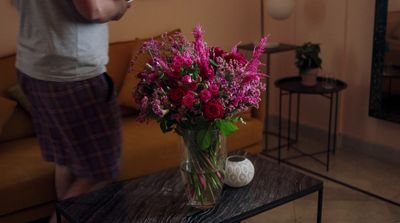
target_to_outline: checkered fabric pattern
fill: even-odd
[[[44,160],[56,163],[70,168],[76,177],[81,177],[99,180],[107,180],[115,178],[119,174],[121,150],[121,124],[119,107],[117,104],[111,79],[106,73],[93,78],[81,81],[67,82],[57,82],[38,80],[30,77],[18,70],[17,75],[18,81],[31,104],[31,115],[32,117]]]

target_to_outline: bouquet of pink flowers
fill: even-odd
[[[234,122],[243,121],[239,114],[251,107],[258,107],[261,97],[261,92],[266,89],[261,79],[266,75],[259,72],[260,61],[267,39],[263,38],[255,49],[251,60],[247,60],[238,50],[236,46],[228,53],[217,47],[208,47],[203,39],[203,33],[199,25],[194,30],[194,42],[188,42],[181,33],[162,37],[161,41],[153,40],[148,41],[143,45],[141,52],[150,54],[151,58],[143,72],[138,74],[140,81],[134,94],[135,101],[140,107],[139,119],[143,121],[150,119],[157,119],[163,132],[174,131],[182,136],[187,158],[181,167],[186,185],[186,191],[189,197],[190,205],[198,207],[208,207],[216,202],[223,185],[223,175],[224,157],[221,153],[221,144],[220,134],[227,136],[238,129]]]
[[[241,119],[237,116],[251,107],[258,107],[260,101],[261,91],[266,89],[261,79],[266,75],[259,72],[260,58],[266,44],[266,38],[262,39],[254,51],[253,57],[249,62],[235,47],[228,53],[217,47],[209,48],[203,40],[203,33],[200,26],[196,26],[193,33],[196,40],[192,43],[187,41],[181,33],[163,37],[161,41],[151,40],[145,43],[140,51],[150,53],[151,58],[144,71],[138,75],[140,81],[134,94],[135,100],[140,106],[140,120],[155,119],[160,123],[161,129],[165,132],[174,130],[180,135],[184,129],[202,128],[212,126],[219,129],[223,134],[228,135],[238,128],[233,124]]]

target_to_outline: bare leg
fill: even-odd
[[[58,201],[59,200],[63,199],[64,196],[72,184],[74,180],[74,177],[71,171],[68,167],[64,166],[61,166],[56,164],[55,171],[55,184],[57,196]]]
[[[76,178],[74,182],[72,184],[68,189],[67,193],[64,195],[63,199],[65,199],[81,195],[82,194],[89,192],[98,188],[100,188],[101,185],[105,184],[104,182],[100,182],[85,178]]]
[[[83,178],[75,178],[75,179],[66,192],[62,197],[62,199],[65,199],[81,195],[82,194],[95,190],[100,189],[100,188],[105,186],[109,183],[111,183],[109,181],[99,182],[89,179]],[[57,215],[53,214],[50,220],[50,223],[56,223],[56,216]],[[65,222],[64,219],[63,222]]]

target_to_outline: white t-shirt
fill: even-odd
[[[75,9],[71,0],[14,0],[14,4],[19,11],[20,24],[19,33],[17,44],[17,56],[16,67],[24,73],[36,79],[61,82],[82,80],[94,77],[105,72],[106,70],[105,66],[108,62],[108,24],[90,23],[82,19]]]

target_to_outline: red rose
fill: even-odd
[[[236,61],[240,64],[242,64],[242,65],[247,63],[247,60],[246,59],[241,53],[237,52],[233,52],[226,54],[224,57],[225,60],[229,62],[232,61]]]
[[[203,101],[201,102],[207,102],[211,99],[212,95],[212,94],[209,90],[205,89],[203,89],[200,93],[199,95],[201,100]]]
[[[192,108],[195,102],[195,94],[194,96],[193,92],[189,92],[183,97],[182,102],[182,104],[189,109],[193,109]]]
[[[211,100],[203,106],[203,109],[204,115],[208,120],[212,121],[219,118],[223,118],[224,116],[225,111],[223,106],[219,101],[215,100]]]
[[[169,99],[170,97],[171,101],[176,102],[180,102],[182,99],[185,94],[186,96],[186,91],[184,89],[180,88],[173,88],[175,89],[171,89],[171,91],[169,93]]]

